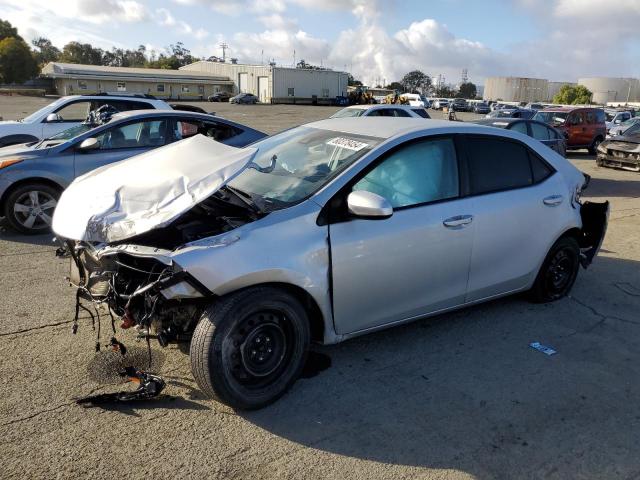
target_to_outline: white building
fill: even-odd
[[[259,97],[260,102],[271,103],[329,103],[337,96],[347,96],[348,73],[339,71],[310,69],[291,68],[268,65],[250,65],[205,61],[200,61],[181,67],[179,71],[194,73],[199,72],[214,76],[228,77],[233,83],[234,92],[251,93]]]
[[[589,89],[592,93],[592,102],[599,104],[606,104],[610,102],[619,102],[623,103],[640,101],[640,80],[632,78],[589,77],[591,78],[580,78],[577,83]]]

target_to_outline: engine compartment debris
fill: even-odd
[[[158,396],[165,387],[165,382],[161,377],[142,370],[138,370],[133,367],[128,367],[119,375],[126,376],[130,382],[139,384],[138,388],[132,391],[124,391],[94,395],[76,399],[76,404],[81,405],[102,405],[106,403],[121,402],[127,402],[139,400],[147,400]]]

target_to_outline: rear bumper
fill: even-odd
[[[604,153],[598,152],[597,159],[597,165],[602,167],[617,168],[636,172],[640,171],[640,155],[632,152],[608,151],[608,153]]]

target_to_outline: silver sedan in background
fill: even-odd
[[[608,203],[582,203],[579,196],[589,179],[564,158],[535,139],[513,131],[462,123],[406,118],[338,118],[312,123],[269,137],[241,150],[193,138],[106,168],[77,180],[63,193],[52,226],[72,256],[72,280],[95,301],[107,301],[113,312],[144,331],[153,324],[162,345],[191,337],[190,354],[193,374],[202,391],[238,409],[256,409],[275,401],[293,384],[303,368],[310,342],[329,344],[402,323],[524,291],[536,302],[550,302],[566,296],[574,284],[580,265],[587,267],[598,252],[607,227]],[[154,164],[158,171],[152,179],[139,174]],[[96,199],[92,205],[82,201],[90,193]],[[139,191],[146,191],[141,205]]]
[[[50,230],[51,218],[61,192],[76,178],[96,168],[125,159],[200,133],[214,140],[237,147],[244,146],[266,136],[266,134],[240,124],[208,114],[166,110],[136,110],[115,114],[109,122],[96,128],[92,124],[84,123],[39,142],[0,148],[0,216],[5,216],[10,226],[21,233],[37,234]]]

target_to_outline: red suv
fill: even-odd
[[[580,149],[584,148],[588,149],[590,154],[596,154],[597,147],[605,138],[606,134],[605,113],[602,109],[585,107],[551,107],[537,112],[533,119],[544,122],[563,132],[567,140],[567,149]]]

